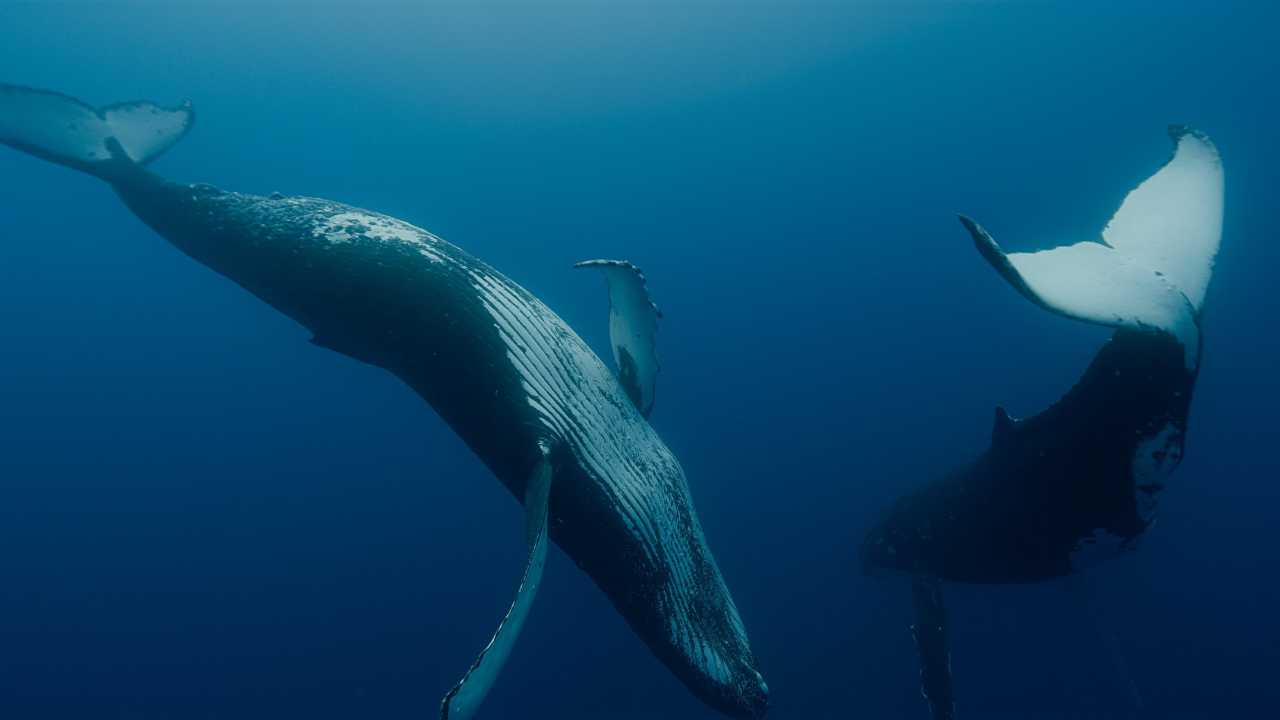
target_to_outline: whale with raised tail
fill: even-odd
[[[190,104],[169,108],[142,101],[95,108],[60,93],[0,84],[0,143],[104,179],[136,215],[177,248],[310,329],[315,344],[392,372],[430,404],[525,507],[529,557],[511,608],[478,658],[441,703],[441,717],[456,720],[473,716],[508,656],[541,581],[549,537],[591,577],[653,653],[705,703],[735,718],[759,718],[767,707],[768,694],[741,619],[700,527],[681,466],[646,419],[654,400],[656,307],[649,299],[643,276],[627,262],[591,261],[582,265],[605,273],[611,297],[610,334],[620,372],[616,377],[569,326],[527,290],[456,246],[402,220],[323,199],[274,195],[263,197],[168,181],[143,168],[184,136],[194,120]]]
[[[1205,134],[1179,125],[1169,129],[1175,152],[1161,169],[1129,193],[1099,239],[1036,252],[1006,253],[977,222],[961,217],[981,256],[1024,297],[1056,314],[1117,329],[1074,387],[1052,407],[1018,421],[997,406],[990,446],[978,459],[899,499],[865,538],[861,554],[866,569],[899,571],[911,575],[916,615],[913,632],[920,655],[923,690],[936,720],[955,717],[943,581],[988,584],[1036,582],[1066,576],[1134,548],[1155,519],[1157,501],[1183,456],[1191,396],[1200,368],[1202,308],[1221,238],[1224,188],[1222,164],[1216,147]]]

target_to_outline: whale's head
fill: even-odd
[[[697,519],[683,472],[674,457],[639,414],[632,412],[635,422],[626,435],[626,457],[606,463],[593,456],[581,460],[572,454],[561,467],[552,494],[552,538],[601,588],[625,620],[659,660],[704,703],[729,717],[747,720],[763,717],[769,707],[769,691],[749,642],[746,627]],[[619,394],[619,402],[608,407],[630,407],[628,398]],[[598,440],[601,456],[614,445]]]
[[[695,691],[705,703],[728,716],[742,720],[757,720],[765,716],[770,707],[769,687],[761,675],[754,667],[754,662],[740,662],[731,671],[731,677],[727,682],[722,678],[716,678],[714,682],[703,686],[700,692],[695,686]]]
[[[630,607],[624,614],[659,658],[706,704],[732,718],[751,720],[763,717],[770,707],[770,693],[750,646],[744,624],[723,580],[713,563],[709,562],[692,573],[694,580],[687,585],[668,583],[663,586],[661,599],[645,608]],[[697,568],[700,553],[685,560],[693,560],[692,566]],[[679,560],[672,569],[686,563]],[[711,560],[709,554],[701,557]]]
[[[753,719],[762,718],[770,707],[769,687],[760,673],[752,668],[745,668],[746,671],[740,677],[739,691],[735,703],[735,714],[740,713],[740,717]]]

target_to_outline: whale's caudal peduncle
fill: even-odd
[[[98,109],[56,93],[0,84],[0,142],[107,180],[138,217],[183,251],[310,329],[316,344],[391,371],[429,402],[525,507],[528,558],[513,603],[492,639],[442,703],[441,715],[452,720],[473,716],[501,670],[532,604],[544,567],[548,537],[589,574],[645,643],[702,700],[728,714],[746,719],[764,714],[768,696],[739,615],[698,523],[682,468],[646,419],[654,399],[656,311],[638,269],[621,261],[588,261],[609,277],[610,335],[621,377],[615,377],[572,329],[533,295],[487,264],[425,230],[385,215],[318,198],[249,195],[166,181],[141,167],[173,145],[191,127],[192,109],[133,102]]]

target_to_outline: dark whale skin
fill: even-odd
[[[1037,582],[1065,576],[1108,555],[1131,549],[1154,520],[1154,507],[1164,479],[1180,462],[1184,447],[1188,413],[1197,371],[1186,367],[1183,344],[1167,333],[1121,329],[1100,350],[1081,379],[1061,400],[1035,416],[1014,422],[998,408],[991,446],[976,460],[897,500],[867,536],[861,549],[863,566],[869,570],[893,570],[950,581],[986,584]],[[1159,472],[1137,475],[1134,467],[1155,468]]]
[[[210,186],[173,183],[135,167],[108,177],[123,202],[144,222],[186,254],[229,279],[313,332],[316,344],[392,372],[428,402],[521,503],[527,477],[546,448],[553,461],[549,535],[595,582],[650,649],[704,702],[734,718],[762,717],[769,699],[734,603],[706,544],[679,464],[603,365],[570,328],[528,292],[464,250],[396,219],[322,199],[226,192]],[[530,374],[553,386],[572,406],[549,413],[531,406]],[[495,306],[514,315],[506,333],[495,321]],[[612,422],[587,423],[585,416]],[[638,497],[623,499],[632,487]]]

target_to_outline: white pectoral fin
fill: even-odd
[[[659,368],[656,352],[656,339],[657,323],[661,313],[649,295],[644,276],[638,268],[629,262],[613,260],[588,260],[574,265],[579,268],[587,267],[601,270],[606,276],[610,297],[610,338],[620,382],[640,412],[647,417],[652,410],[656,391],[656,378]]]
[[[1107,326],[1168,332],[1185,346],[1188,368],[1195,368],[1199,352],[1199,314],[1221,238],[1223,195],[1223,168],[1213,143],[1203,134],[1183,128],[1172,128],[1175,150],[1171,161],[1129,194],[1103,233],[1103,242],[1084,242],[1037,252],[1005,253],[986,230],[967,217],[960,217],[983,257],[1020,293],[1039,305],[1066,316]]]
[[[516,596],[493,636],[463,677],[442,700],[440,720],[466,720],[473,717],[489,692],[509,657],[531,608],[541,580],[547,554],[548,506],[552,473],[549,459],[544,457],[535,468],[528,481],[525,496],[526,532],[529,554]]]

